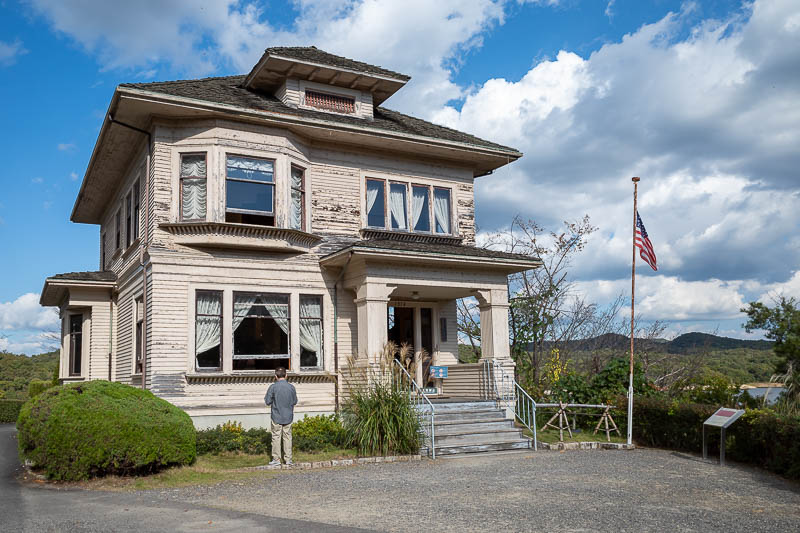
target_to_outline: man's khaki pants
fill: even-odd
[[[292,460],[292,424],[280,425],[271,420],[272,444],[272,460],[280,462],[281,458],[281,442],[282,440],[284,458],[286,463],[290,463]]]

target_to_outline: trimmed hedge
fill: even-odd
[[[31,461],[51,479],[64,480],[76,480],[109,474],[145,474],[155,472],[168,466],[190,464],[195,461],[196,449],[195,431],[190,417],[179,408],[145,390],[118,383],[103,381],[93,381],[51,388],[31,399],[22,407],[17,424],[20,455]]]
[[[0,423],[16,423],[18,417],[22,406],[25,402],[25,400],[0,399]]]
[[[732,460],[756,465],[791,479],[800,479],[800,417],[779,415],[772,411],[763,409],[749,410],[726,431],[726,457]],[[702,452],[702,423],[719,407],[710,405],[679,403],[656,397],[636,397],[634,403],[634,438],[645,445],[693,452]],[[709,453],[718,453],[720,431],[711,430],[706,433],[710,446]],[[624,400],[616,404],[625,406]]]
[[[250,455],[271,454],[271,430],[267,428],[256,428],[244,430],[240,423],[229,421],[224,424],[211,429],[197,431],[197,455],[216,454],[227,452],[236,452]],[[306,417],[292,424],[293,449],[308,452],[323,451],[345,445],[346,440],[341,421],[334,415],[320,415],[312,417]]]

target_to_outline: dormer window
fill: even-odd
[[[316,91],[305,90],[305,105],[326,111],[351,114],[355,112],[355,99],[350,97],[328,94]]]

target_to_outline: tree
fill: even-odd
[[[764,330],[767,338],[775,341],[774,352],[783,359],[776,371],[784,373],[789,363],[793,363],[794,368],[800,368],[800,311],[797,307],[797,301],[793,298],[788,298],[781,296],[774,302],[776,306],[770,307],[760,302],[752,302],[746,307],[740,310],[748,315],[748,321],[743,325],[748,334],[754,330]]]

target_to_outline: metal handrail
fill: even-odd
[[[489,393],[487,396],[508,407],[513,408],[515,417],[533,434],[534,450],[538,452],[538,444],[536,422],[536,402],[512,376],[507,375],[501,364],[494,360],[484,360],[485,391]],[[498,388],[498,373],[502,386]]]
[[[430,445],[429,448],[432,459],[436,459],[435,450],[435,429],[434,425],[435,415],[435,409],[433,404],[428,397],[400,362],[394,358],[394,362],[404,375],[407,381],[413,386],[407,391],[410,397],[414,407],[421,416],[425,417],[428,411],[430,414],[430,429],[429,433],[425,424],[420,425],[422,432],[428,439]]]

